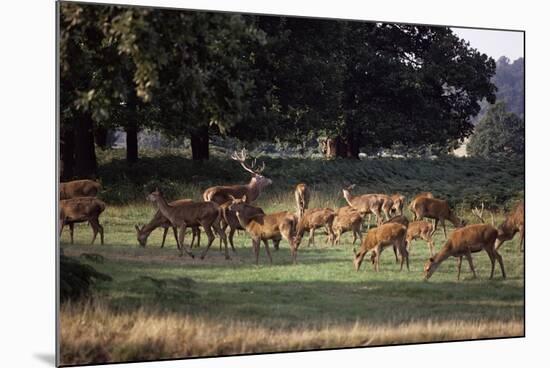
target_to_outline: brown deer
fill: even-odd
[[[359,252],[354,251],[354,266],[357,272],[359,270],[362,262],[366,254],[371,250],[371,260],[373,263],[375,271],[379,271],[380,256],[383,249],[390,246],[394,246],[398,250],[401,257],[401,266],[400,270],[402,270],[405,259],[408,271],[409,269],[409,263],[408,254],[405,241],[407,229],[403,225],[396,223],[387,223],[380,226],[369,231],[365,237],[363,238]]]
[[[370,228],[370,214],[374,214],[377,220],[377,224],[381,224],[382,218],[382,206],[384,203],[384,198],[382,198],[377,194],[367,194],[356,196],[352,196],[351,191],[355,186],[354,184],[342,190],[344,198],[349,205],[351,207],[358,211],[363,217],[369,213],[368,228]]]
[[[520,235],[520,241],[519,248],[522,252],[524,242],[525,232],[525,226],[524,221],[525,217],[524,206],[524,202],[522,201],[518,203],[506,217],[504,221],[498,228],[498,237],[495,244],[495,249],[497,250],[501,247],[504,242],[512,239],[518,231]]]
[[[440,251],[434,256],[429,259],[424,268],[425,279],[429,279],[443,261],[452,256],[457,257],[458,272],[457,277],[459,281],[461,271],[462,257],[465,256],[471,268],[474,278],[477,278],[472,259],[471,253],[475,253],[485,249],[491,261],[491,270],[490,279],[493,278],[495,266],[495,258],[499,263],[503,278],[506,278],[502,257],[496,250],[494,245],[498,235],[498,231],[493,226],[486,224],[474,224],[455,230]]]
[[[404,196],[400,194],[394,194],[390,196],[390,197],[393,203],[391,208],[390,210],[390,214],[394,213],[397,215],[403,215],[403,209],[405,201],[405,196]]]
[[[141,247],[145,247],[149,236],[154,230],[160,227],[164,229],[161,247],[163,249],[168,231],[168,229],[172,227],[176,241],[177,243],[177,230],[166,217],[165,218],[158,209],[153,218],[146,224],[140,228],[136,223],[135,227],[137,234],[137,239]],[[193,236],[190,247],[192,248],[196,237],[197,239],[197,247],[200,247],[200,230],[198,226],[193,226],[192,229]],[[191,203],[192,199],[181,199],[168,203],[172,206],[176,206],[187,203]]]
[[[234,152],[231,157],[233,160],[238,161],[243,168],[252,175],[250,182],[245,185],[219,186],[210,187],[203,192],[203,201],[213,201],[220,205],[224,203],[231,202],[231,196],[235,198],[241,198],[246,196],[248,203],[254,202],[258,197],[263,189],[272,183],[271,179],[269,179],[261,175],[266,166],[263,162],[261,167],[256,167],[256,160],[254,159],[251,165],[246,165],[247,154],[246,150],[243,149],[240,153]]]
[[[231,202],[221,204],[222,215],[221,228],[225,233],[228,226],[229,230],[228,239],[233,252],[236,252],[234,245],[233,239],[234,235],[237,230],[245,230],[241,225],[234,210],[229,209]],[[261,215],[265,214],[261,208],[250,205],[249,208],[249,214],[252,216],[257,215]],[[221,249],[221,238],[220,240],[220,251]]]
[[[80,197],[95,197],[101,188],[100,183],[92,180],[86,179],[81,180],[77,180],[61,183],[60,182],[59,189],[59,199],[62,200]]]
[[[295,245],[299,247],[304,233],[309,230],[308,247],[312,244],[315,245],[314,240],[315,229],[324,227],[327,232],[326,244],[335,236],[332,229],[335,213],[331,208],[317,208],[306,210],[303,216],[299,218],[296,230]]]
[[[402,215],[398,215],[398,216],[393,217],[388,220],[384,222],[384,224],[389,223],[397,223],[407,227],[409,226],[409,221],[406,217]],[[394,245],[393,250],[395,256],[396,262],[397,264],[399,261],[397,253],[397,249]],[[374,257],[370,260],[374,261]]]
[[[409,252],[413,240],[422,239],[426,241],[429,247],[431,256],[435,255],[434,254],[434,245],[432,235],[433,230],[433,226],[430,222],[424,221],[414,221],[409,223],[407,230],[407,235],[406,237],[407,245]]]
[[[434,198],[434,195],[430,192],[420,192],[422,193],[418,193],[410,202],[408,207],[409,209],[413,214],[413,221],[416,221],[421,219],[417,219],[416,216],[415,212],[413,210],[414,207],[417,199],[422,198],[420,197]]]
[[[74,240],[73,236],[75,223],[88,222],[92,228],[93,232],[93,236],[91,244],[93,244],[99,231],[101,244],[104,245],[104,234],[103,227],[99,222],[99,217],[106,207],[104,202],[94,197],[80,197],[71,199],[61,200],[59,206],[60,236],[61,236],[64,226],[69,224],[71,244],[73,244]]]
[[[256,260],[256,264],[258,264],[260,241],[264,243],[267,254],[271,265],[272,261],[271,253],[269,249],[268,240],[280,241],[281,237],[287,240],[290,246],[293,263],[296,263],[297,247],[294,242],[295,231],[297,222],[297,217],[293,214],[285,211],[269,214],[258,214],[247,202],[246,196],[239,199],[233,198],[229,209],[235,212],[238,219],[241,225],[250,235],[252,239],[252,244]]]
[[[340,238],[342,234],[348,231],[352,231],[353,235],[353,243],[354,245],[357,239],[362,240],[362,232],[361,227],[363,219],[360,213],[356,210],[349,206],[344,207],[340,208],[336,211],[332,227],[333,231],[333,235],[331,239],[332,246],[335,244],[340,245]]]
[[[435,219],[435,223],[432,235],[436,231],[438,223],[441,222],[443,227],[445,239],[446,237],[447,239],[445,223],[445,219],[449,221],[457,228],[463,227],[466,224],[464,220],[459,219],[451,210],[447,202],[448,201],[426,197],[420,197],[415,200],[412,210],[417,220],[422,220],[424,217],[428,218]]]
[[[296,186],[294,193],[297,209],[297,215],[300,219],[304,214],[305,210],[308,208],[309,204],[310,196],[310,192],[308,187],[305,183],[301,183]]]
[[[222,214],[219,205],[214,202],[198,202],[184,203],[177,206],[170,206],[161,193],[158,188],[147,196],[148,201],[155,203],[162,215],[167,218],[174,227],[179,228],[179,235],[177,239],[180,256],[183,254],[182,249],[190,256],[194,259],[194,255],[184,245],[185,231],[188,226],[197,226],[196,224],[202,226],[208,238],[208,243],[205,250],[200,257],[203,260],[216,236],[212,232],[212,227],[221,238],[225,246],[225,258],[229,259],[226,234],[220,229],[220,222]]]

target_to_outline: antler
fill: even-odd
[[[473,215],[480,219],[483,224],[485,222],[483,218],[484,205],[483,201],[481,205],[481,210],[477,208],[477,206],[473,209],[472,210]]]
[[[254,157],[254,159],[251,166],[246,165],[246,160],[248,156],[247,150],[243,148],[240,153],[236,151],[231,155],[231,159],[238,161],[244,169],[252,174],[259,175],[262,173],[265,168],[265,164],[263,161],[261,167],[255,168],[256,164],[256,160]]]

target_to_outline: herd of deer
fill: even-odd
[[[468,225],[453,213],[446,200],[438,199],[428,192],[420,193],[409,202],[409,208],[414,218],[411,223],[404,215],[405,196],[398,194],[391,195],[375,194],[352,195],[353,185],[343,189],[343,195],[348,205],[335,210],[328,208],[309,208],[310,190],[306,184],[298,184],[295,189],[296,212],[284,211],[266,214],[262,209],[252,204],[272,181],[261,174],[266,166],[257,167],[255,159],[250,165],[246,163],[247,157],[246,151],[234,152],[231,157],[251,174],[250,183],[243,185],[217,186],[206,189],[200,202],[184,199],[167,202],[158,188],[146,196],[158,209],[151,221],[143,226],[135,226],[138,243],[144,247],[152,231],[161,226],[164,230],[161,247],[163,247],[169,227],[173,229],[179,254],[185,253],[194,258],[192,250],[195,240],[200,248],[200,227],[208,236],[208,243],[200,258],[204,259],[217,234],[225,249],[225,257],[229,260],[228,241],[234,253],[233,235],[238,230],[243,230],[250,235],[257,265],[261,241],[271,264],[272,260],[268,241],[272,241],[274,249],[278,251],[280,242],[283,238],[289,243],[292,259],[295,264],[298,248],[305,233],[309,232],[308,246],[313,243],[316,229],[323,228],[327,234],[326,241],[338,246],[342,234],[349,231],[353,232],[353,245],[358,239],[362,242],[359,251],[354,251],[353,263],[357,272],[365,256],[369,251],[375,272],[379,270],[380,256],[385,248],[392,246],[396,260],[409,269],[409,252],[413,240],[422,239],[427,242],[431,256],[424,268],[425,279],[429,278],[443,261],[453,255],[458,261],[458,278],[460,278],[462,258],[466,257],[475,278],[476,276],[471,254],[485,249],[491,261],[491,279],[494,273],[495,260],[499,262],[503,278],[505,274],[502,256],[497,252],[500,246],[519,232],[521,250],[524,237],[524,203],[519,202],[498,228],[484,223]],[[105,208],[105,203],[96,197],[101,185],[91,180],[79,180],[60,184],[60,234],[66,224],[70,229],[71,244],[73,241],[73,223],[88,222],[93,230],[92,245],[99,231],[103,245],[103,228],[99,222],[99,217]],[[435,253],[432,236],[441,222],[446,242],[440,251]],[[186,228],[191,228],[193,236],[189,250],[184,243]],[[451,222],[456,229],[447,240],[445,220]],[[367,215],[367,235],[362,236],[363,221]],[[372,214],[376,217],[377,228],[370,229]],[[483,222],[482,211],[474,214]],[[433,225],[423,218],[435,220]]]

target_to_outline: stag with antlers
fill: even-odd
[[[244,149],[239,152],[235,151],[231,156],[232,159],[240,163],[243,168],[252,175],[249,183],[243,185],[217,186],[211,187],[205,190],[203,194],[203,201],[213,201],[220,205],[226,203],[231,202],[231,197],[238,198],[247,197],[247,203],[251,203],[256,200],[264,188],[273,183],[270,179],[265,177],[261,174],[265,168],[265,162],[260,166],[256,166],[256,160],[255,158],[249,166],[246,162],[248,156],[247,151]]]

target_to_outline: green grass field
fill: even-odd
[[[446,260],[427,283],[423,279],[422,268],[429,255],[428,246],[422,241],[416,241],[411,251],[409,271],[400,272],[391,249],[386,249],[382,255],[381,272],[375,273],[367,258],[360,272],[355,272],[352,263],[351,233],[346,233],[339,248],[324,245],[325,237],[319,230],[315,246],[308,248],[304,239],[298,253],[298,265],[292,265],[288,244],[284,240],[279,251],[273,251],[273,266],[269,265],[263,247],[260,254],[260,266],[254,265],[250,238],[243,232],[234,238],[238,254],[231,254],[231,260],[225,260],[217,239],[204,260],[178,256],[173,236],[170,232],[164,249],[159,248],[162,230],[153,232],[145,249],[138,246],[134,225],[146,223],[156,211],[148,202],[122,206],[109,206],[100,219],[105,229],[105,245],[90,246],[91,230],[86,224],[75,227],[75,245],[68,245],[68,230],[60,239],[65,255],[77,257],[113,278],[113,282],[99,282],[95,287],[93,303],[88,305],[63,305],[61,312],[61,351],[63,364],[105,361],[167,358],[369,345],[523,335],[524,307],[524,255],[518,251],[519,239],[505,243],[501,250],[508,278],[503,281],[497,264],[495,280],[489,280],[490,262],[485,252],[473,255],[479,278],[474,280],[467,265],[463,265],[462,279],[457,282],[455,258]],[[268,213],[280,209],[293,210],[292,194],[268,193],[258,202]],[[334,206],[341,203],[337,195],[316,193],[312,206]],[[90,262],[81,253],[98,253],[105,257],[104,263]],[[438,229],[435,239],[436,249],[440,249],[444,241],[442,229]],[[466,212],[461,212],[471,224],[476,221]],[[206,238],[203,233],[200,252],[204,249]],[[454,229],[448,224],[448,233]],[[188,234],[186,244],[192,239]]]

